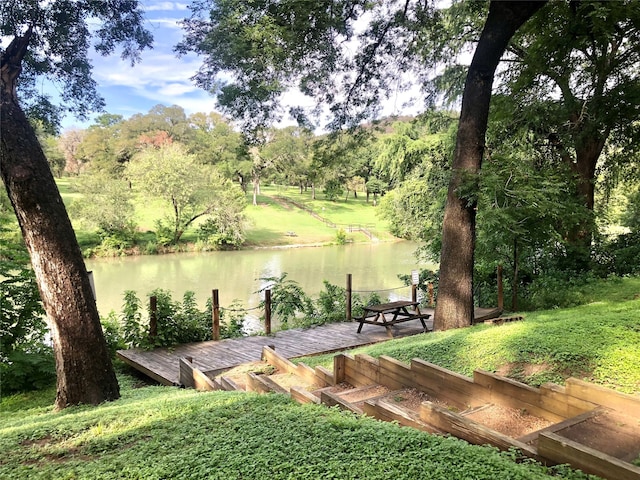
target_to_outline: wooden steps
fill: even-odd
[[[549,384],[537,389],[487,372],[475,371],[473,380],[414,358],[410,366],[385,356],[375,359],[365,355],[339,355],[335,358],[333,374],[321,368],[311,369],[303,364],[295,365],[265,347],[263,361],[277,370],[269,376],[251,374],[255,383],[247,388],[258,391],[286,393],[300,403],[320,403],[437,434],[451,434],[475,444],[491,444],[503,450],[515,448],[528,457],[548,463],[569,463],[575,468],[613,480],[627,479],[640,480],[640,468],[630,463],[640,456],[640,397],[616,392],[574,379],[567,380],[565,387]],[[497,422],[496,418],[509,417],[521,425]],[[291,385],[302,380],[303,386]]]

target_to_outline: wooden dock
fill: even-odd
[[[185,344],[170,348],[160,348],[148,351],[140,349],[120,350],[116,354],[122,361],[164,385],[179,385],[179,358],[191,357],[194,366],[206,374],[213,375],[241,364],[260,360],[263,346],[272,346],[282,356],[289,359],[304,356],[338,351],[389,340],[386,329],[373,325],[366,325],[361,333],[357,333],[358,322],[344,322],[310,328],[283,330],[269,336],[253,336],[217,341],[210,341]],[[394,338],[399,338],[424,333],[419,319],[392,326]],[[487,309],[476,309],[476,316],[486,313]],[[428,328],[432,329],[433,322],[431,317],[426,323]],[[429,309],[423,309],[425,313],[434,313]]]

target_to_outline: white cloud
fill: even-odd
[[[184,11],[188,9],[188,5],[186,3],[166,1],[162,1],[146,0],[144,3],[144,9],[146,12],[157,11]]]
[[[165,85],[158,89],[158,93],[162,95],[170,96],[180,96],[198,90],[194,85],[182,83],[171,83]]]
[[[150,18],[146,20],[155,28],[160,28],[179,29],[181,28],[178,22],[183,18],[159,17],[154,18]]]

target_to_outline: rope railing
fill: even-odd
[[[236,312],[248,312],[261,309],[263,307],[258,306],[250,308],[234,309],[227,307],[223,307],[221,306],[219,307],[221,311]]]
[[[372,293],[385,292],[403,289],[412,287],[409,285],[404,285],[402,286],[384,289],[366,290],[352,290],[352,293]]]
[[[244,314],[245,320],[251,311],[264,310],[264,333],[268,335],[271,333],[271,314],[272,310],[271,289],[264,289],[264,301],[257,306],[244,308],[226,307],[221,306],[219,300],[219,290],[215,288],[212,292],[212,336],[213,340],[220,340],[220,312],[227,312],[237,314]],[[352,278],[351,274],[347,274],[346,291],[346,321],[352,321],[352,298],[353,294],[370,294],[395,291],[410,288],[413,301],[417,301],[417,285],[403,285],[384,289],[364,290],[353,290],[351,287]],[[153,296],[150,299],[150,313],[149,336],[152,338],[157,335],[157,297]],[[431,294],[429,296],[429,303],[433,303],[433,298]]]
[[[220,312],[222,311],[247,314],[256,310],[264,309],[264,333],[268,335],[271,333],[271,312],[272,306],[270,289],[264,289],[264,301],[257,306],[249,308],[239,308],[221,307],[219,303],[219,291],[215,288],[212,292],[212,337],[215,341],[220,339]],[[411,288],[411,302],[417,302],[419,297],[418,286],[418,273],[415,269],[412,273],[412,281],[411,285],[405,285],[383,289],[367,290],[352,290],[352,274],[346,274],[346,321],[352,321],[352,295],[360,293],[369,294],[381,292],[391,292],[407,288]],[[154,338],[157,334],[157,300],[156,296],[150,296],[149,338]],[[426,289],[426,295],[427,305],[431,306],[435,305],[434,284],[429,282]],[[503,303],[502,270],[499,266],[498,271],[498,305],[501,310]],[[425,301],[425,292],[420,290],[421,301]]]

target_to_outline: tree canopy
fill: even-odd
[[[128,59],[132,62],[139,60],[141,50],[152,46],[153,35],[143,27],[143,15],[137,0],[118,0],[111,2],[84,0],[80,1],[64,0],[43,1],[19,0],[5,0],[0,6],[0,33],[7,38],[28,38],[25,55],[18,64],[14,65],[16,86],[22,105],[29,118],[42,120],[53,129],[58,127],[63,115],[70,113],[84,119],[90,112],[99,111],[104,107],[104,102],[97,92],[97,85],[91,76],[92,67],[89,54],[92,48],[101,55],[109,55],[118,52],[123,59]],[[61,98],[54,98],[40,87],[42,81],[54,83]],[[9,57],[9,50],[4,50],[5,58]]]
[[[283,114],[282,95],[293,88],[316,100],[319,108],[324,105],[330,108],[334,127],[345,125],[354,126],[378,113],[381,100],[391,92],[403,91],[409,78],[423,78],[432,58],[428,45],[431,25],[435,24],[439,14],[431,2],[415,1],[370,2],[362,0],[351,0],[307,2],[288,2],[223,0],[195,2],[192,6],[192,16],[184,21],[185,38],[176,48],[181,55],[192,51],[203,57],[203,64],[194,79],[198,85],[218,95],[220,106],[242,123],[247,131],[269,125]],[[311,117],[298,105],[291,105],[288,112],[305,125]]]
[[[126,174],[135,187],[154,197],[159,198],[169,207],[165,218],[160,221],[160,230],[164,229],[170,232],[164,242],[169,243],[178,243],[186,228],[200,218],[212,214],[216,209],[227,210],[234,213],[241,212],[244,205],[244,197],[238,186],[223,178],[213,166],[199,163],[194,155],[189,155],[181,144],[171,143],[157,148],[149,147],[136,155],[127,167]],[[242,236],[241,231],[237,235]]]

